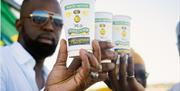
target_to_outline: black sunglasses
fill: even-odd
[[[31,18],[32,22],[36,24],[42,25],[48,22],[49,19],[51,19],[51,20],[54,26],[55,25],[57,27],[62,27],[63,23],[62,16],[48,11],[40,10],[35,10],[37,11],[33,11],[30,15],[29,18]]]
[[[141,71],[140,71],[136,73],[135,72],[135,77],[139,77],[144,80],[148,78],[149,74],[149,73]]]

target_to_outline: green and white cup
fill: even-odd
[[[96,12],[95,15],[95,39],[99,41],[105,41],[112,42],[112,15],[113,17],[112,13],[108,12]]]
[[[94,10],[95,4],[95,0],[63,0],[61,3],[62,12],[63,16],[64,25],[65,33],[66,38],[68,42],[67,44],[68,48],[68,53],[69,57],[78,57],[79,55],[79,50],[82,48],[87,50],[90,52],[92,52],[92,41],[94,38],[94,31],[95,23],[94,25],[95,19],[95,14]]]
[[[113,15],[113,25],[112,29],[113,27],[113,31],[112,35],[113,33],[112,40],[115,45],[114,50],[114,51],[118,53],[118,54],[121,53],[129,53],[130,47],[130,24],[131,18],[128,16],[119,15],[115,15],[114,17]]]

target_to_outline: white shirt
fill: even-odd
[[[39,91],[36,82],[34,67],[35,65],[35,60],[21,45],[17,42],[9,46],[1,47],[0,50],[0,91]],[[42,71],[44,79],[47,80],[48,72],[48,71],[44,66]]]

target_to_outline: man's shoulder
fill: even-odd
[[[12,44],[0,47],[0,52],[4,54],[4,52],[8,52],[10,51],[7,51],[12,49],[12,45],[14,47],[21,45],[20,44],[19,42],[16,42],[12,43]]]
[[[10,45],[6,46],[0,47],[0,63],[1,71],[1,75],[3,72],[3,74],[7,72],[7,68],[6,65],[8,65],[9,61],[10,56],[11,58],[10,53]]]
[[[1,56],[5,54],[5,53],[9,53],[10,47],[12,44],[10,45],[0,47],[0,52]]]
[[[7,45],[7,46],[0,47],[0,62],[2,63],[3,61],[3,63],[8,61],[9,57],[10,59],[12,54],[11,55],[12,48],[11,50],[12,43],[11,45]],[[5,60],[7,61],[4,61]]]
[[[8,46],[2,46],[0,47],[0,51],[6,50],[10,45],[6,45]]]
[[[2,59],[4,56],[5,54],[6,56],[9,51],[10,47],[10,45],[6,46],[0,47],[0,55]]]

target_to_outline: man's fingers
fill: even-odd
[[[77,70],[81,65],[81,59],[77,58],[79,59],[76,58],[74,59],[73,60],[69,67],[68,66],[68,70],[72,71],[73,72]]]
[[[90,72],[90,66],[89,61],[86,50],[82,49],[80,51],[80,57],[82,61],[82,67],[81,65],[80,72],[81,76],[85,77],[89,77],[88,76]]]
[[[99,43],[101,50],[101,60],[109,59],[110,60],[115,60],[116,56],[116,53],[115,52],[111,50],[109,50],[115,46],[110,42],[104,41],[99,41]]]
[[[108,75],[109,79],[109,82],[106,81],[106,84],[111,88],[112,88],[113,91],[118,91],[119,87],[119,81],[117,79],[116,75],[115,70],[111,71],[110,71]]]
[[[119,77],[120,81],[122,80],[126,80],[126,75],[127,77],[126,70],[127,72],[126,67],[127,69],[126,62],[127,62],[126,59],[126,55],[125,54],[121,54],[120,59],[119,73]],[[118,61],[119,61],[119,60],[118,59]]]
[[[99,78],[98,76],[99,81],[104,81],[108,79],[108,73],[106,72],[102,73],[99,73]]]
[[[93,49],[93,53],[95,57],[96,57],[99,62],[100,62],[101,58],[101,50],[99,44],[96,40],[93,40],[92,45]]]
[[[97,72],[103,68],[99,66],[101,66],[97,59],[96,58],[92,53],[87,53],[88,58],[90,63],[91,69],[94,69],[91,71],[96,71]]]
[[[123,91],[130,91],[127,89],[130,89],[126,86],[128,86],[127,77],[127,68],[126,70],[127,66],[127,55],[125,54],[121,54],[120,59],[120,68],[119,77],[119,81],[120,89]]]
[[[102,67],[102,72],[107,72],[111,71],[115,68],[115,64],[113,63],[101,63]]]
[[[67,52],[67,47],[66,42],[63,38],[60,43],[60,47],[59,52],[57,58],[57,60],[55,64],[57,66],[65,66],[66,68],[67,55],[68,55]]]
[[[114,47],[114,46],[111,42],[103,41],[99,41],[100,48],[103,49],[109,49]]]
[[[80,53],[81,63],[82,65],[78,67],[80,67],[74,77],[75,83],[75,85],[81,86],[79,85],[84,85],[84,81],[88,78],[90,71],[90,66],[87,54],[87,51],[83,49],[80,49],[80,51],[79,55]]]
[[[131,55],[128,56],[128,61],[127,72],[128,76],[134,76],[134,63]]]
[[[102,60],[108,59],[111,60],[116,60],[117,58],[117,53],[109,49],[104,50],[100,51],[102,52]]]

